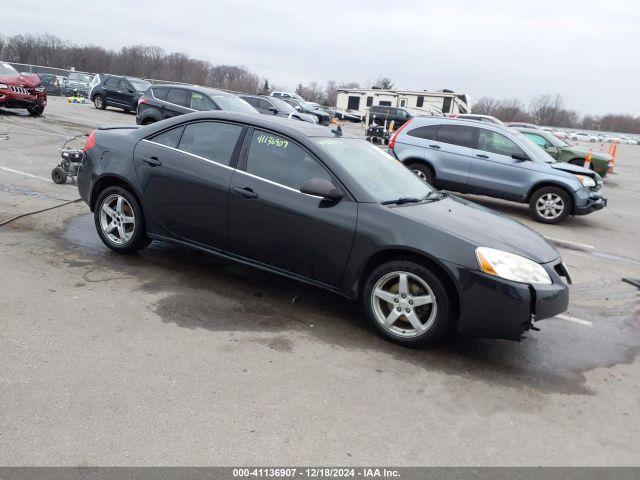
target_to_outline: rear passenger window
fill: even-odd
[[[169,89],[165,87],[153,87],[152,90],[153,96],[157,99],[161,100],[165,100]]]
[[[480,129],[478,140],[478,149],[481,150],[497,154],[509,156],[514,155],[525,156],[524,151],[506,136],[494,131],[484,129]]]
[[[456,145],[469,148],[474,148],[474,128],[470,127],[454,125],[441,125],[438,131],[436,139],[440,142]]]
[[[167,96],[166,101],[177,105],[187,107],[189,106],[190,92],[186,90],[182,89],[177,89],[173,88],[169,90]]]
[[[178,143],[182,132],[184,127],[181,126],[174,128],[156,135],[148,140],[153,142],[173,148],[177,148]]]
[[[435,125],[431,125],[429,126],[425,126],[419,127],[409,131],[408,134],[410,136],[430,140],[434,140],[435,138],[438,127]]]
[[[240,97],[247,102],[252,106],[257,108],[259,104],[259,99],[254,97]]]
[[[227,166],[230,164],[233,152],[239,137],[242,130],[242,126],[218,122],[199,122],[186,125],[178,149]]]
[[[246,172],[297,190],[306,182],[313,178],[321,178],[331,181],[331,177],[325,169],[313,157],[300,147],[287,139],[265,132],[256,130],[253,135],[247,161]]]

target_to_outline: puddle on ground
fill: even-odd
[[[181,327],[209,331],[274,333],[275,339],[256,338],[252,340],[284,354],[296,351],[296,340],[303,336],[313,341],[324,342],[337,348],[386,354],[398,362],[407,362],[425,369],[512,387],[528,387],[545,393],[592,394],[585,384],[584,373],[595,368],[632,362],[640,350],[640,319],[632,311],[640,302],[634,290],[621,305],[586,311],[576,308],[570,312],[594,323],[592,328],[556,319],[539,321],[540,332],[531,332],[523,342],[462,338],[451,338],[427,350],[412,350],[395,345],[380,338],[365,323],[360,307],[336,295],[271,274],[225,261],[199,251],[158,242],[135,255],[120,255],[110,251],[102,244],[96,232],[91,213],[68,220],[62,232],[61,248],[77,254],[77,259],[64,261],[68,267],[94,271],[100,269],[139,279],[142,291],[167,294],[152,307],[162,321],[174,323]]]

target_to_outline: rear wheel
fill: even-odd
[[[561,188],[550,186],[541,188],[532,195],[529,202],[529,208],[531,217],[538,222],[549,224],[556,224],[561,222],[571,211],[572,202],[568,193]]]
[[[422,180],[429,184],[433,184],[433,174],[432,170],[428,166],[420,162],[416,162],[409,165],[409,168]]]
[[[115,186],[106,188],[98,197],[94,211],[94,219],[97,231],[104,244],[111,249],[119,253],[132,253],[147,246],[150,242],[148,237],[141,207],[135,197],[127,189]]]
[[[440,338],[447,332],[450,321],[450,304],[448,292],[440,280],[431,270],[420,264],[409,260],[396,260],[382,264],[371,273],[364,286],[363,302],[369,321],[383,337],[402,345],[412,347],[421,347],[431,344]]]
[[[106,109],[106,103],[102,95],[95,95],[93,102],[96,109],[102,109],[102,110]]]

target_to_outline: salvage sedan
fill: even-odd
[[[365,141],[345,135],[339,130],[285,119],[228,112],[204,112],[185,115],[144,127],[105,127],[90,133],[78,179],[79,192],[94,214],[96,231],[106,246],[119,253],[135,252],[156,239],[188,246],[313,285],[362,302],[368,320],[384,337],[406,346],[424,346],[453,331],[466,335],[519,340],[535,321],[561,313],[568,307],[568,274],[556,250],[529,228],[470,202],[434,189],[393,158]]]

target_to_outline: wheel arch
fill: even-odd
[[[406,260],[413,261],[422,265],[430,270],[441,280],[451,297],[452,318],[458,321],[461,308],[461,293],[458,288],[453,274],[443,265],[438,260],[423,253],[403,248],[388,248],[377,252],[372,255],[366,260],[357,277],[354,287],[354,295],[356,300],[360,300],[363,295],[363,290],[366,280],[372,271],[377,267],[389,261],[398,260]]]
[[[129,191],[133,195],[140,206],[140,208],[143,208],[143,204],[140,196],[136,189],[126,180],[122,177],[112,174],[109,174],[102,176],[95,182],[91,191],[89,206],[91,211],[93,212],[95,208],[95,204],[101,192],[110,187],[115,186],[121,187]]]
[[[572,214],[575,207],[575,203],[574,192],[565,185],[561,183],[547,180],[536,183],[528,192],[526,197],[526,201],[527,205],[530,202],[531,198],[536,191],[542,188],[549,187],[555,187],[559,188],[563,190],[568,194],[571,204],[570,214]]]

